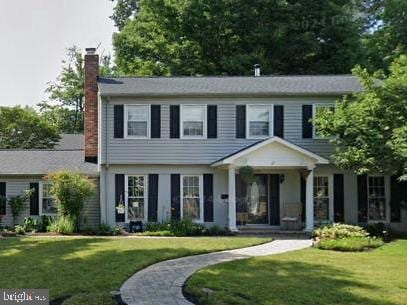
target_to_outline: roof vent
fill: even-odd
[[[260,68],[261,68],[260,64],[256,64],[254,65],[255,77],[259,77],[260,75]]]

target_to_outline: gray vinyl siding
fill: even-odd
[[[84,218],[86,218],[86,223],[83,227],[88,226],[95,228],[99,226],[100,222],[99,185],[99,178],[92,178],[96,186],[95,194],[86,202],[85,210],[84,214]],[[6,182],[6,197],[22,195],[24,191],[29,190],[30,183],[35,183],[40,181],[38,177],[28,178],[9,178],[11,177],[3,178],[0,177],[0,182]],[[39,218],[42,216],[30,215],[30,204],[28,200],[25,208],[21,213],[17,219],[15,224],[23,224],[24,218],[26,217]],[[1,224],[3,226],[13,226],[13,220],[10,207],[7,203],[6,208],[6,215],[2,217]]]
[[[257,141],[256,139],[236,139],[235,132],[235,104],[267,104],[284,105],[284,125],[285,139],[289,141],[322,156],[327,157],[333,152],[333,147],[327,140],[307,139],[302,139],[302,104],[333,103],[337,98],[322,98],[318,97],[286,98],[243,98],[239,99],[225,98],[187,98],[149,99],[112,98],[106,107],[106,99],[103,100],[101,134],[101,146],[102,154],[101,163],[116,164],[209,164],[225,156],[243,148]],[[218,137],[214,139],[169,139],[169,108],[171,104],[194,104],[218,104]],[[113,139],[113,127],[114,121],[113,110],[114,104],[131,104],[134,103],[161,104],[161,139]]]

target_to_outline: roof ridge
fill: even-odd
[[[351,74],[317,74],[311,75],[313,74],[303,75],[289,75],[286,74],[282,75],[262,75],[257,77],[253,75],[232,75],[228,76],[216,75],[206,75],[198,76],[200,75],[192,76],[180,76],[176,75],[172,76],[100,76],[99,79],[157,79],[161,78],[165,79],[184,78],[241,78],[271,78],[296,77],[300,78],[307,77],[357,77]]]

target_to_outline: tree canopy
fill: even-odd
[[[118,23],[120,32],[113,37],[118,74],[149,75],[251,75],[253,64],[260,63],[264,74],[291,74],[348,73],[358,61],[364,22],[359,18],[360,2],[352,0],[334,0],[318,1],[298,0],[294,1],[276,0],[184,0],[180,1],[166,0],[140,0],[137,6],[136,12],[121,14],[122,20]],[[127,2],[127,8],[132,7],[129,0],[118,1],[117,10]]]
[[[52,148],[59,139],[59,134],[57,128],[51,124],[31,108],[24,108],[18,106],[14,107],[0,107],[0,149],[7,149],[13,148],[22,149],[29,149],[38,148],[36,149]]]
[[[332,142],[336,144],[337,149],[332,158],[339,167],[353,170],[360,174],[368,173],[397,175],[403,179],[407,179],[407,56],[404,55],[394,61],[390,68],[390,74],[384,77],[382,73],[369,74],[366,69],[358,67],[354,69],[354,73],[359,77],[364,86],[364,91],[344,98],[342,101],[338,102],[334,113],[328,110],[321,112],[316,119],[319,132],[326,136],[333,136]]]

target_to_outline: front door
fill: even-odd
[[[236,198],[237,220],[237,225],[256,224],[269,224],[269,216],[268,175],[266,174],[256,174],[251,181],[243,181],[238,174],[236,178]]]

